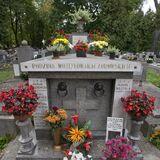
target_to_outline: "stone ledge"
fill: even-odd
[[[34,154],[32,155],[17,155],[16,160],[62,160],[63,156],[64,156],[63,153],[58,152],[54,152],[53,149],[53,141],[48,141],[42,140],[37,142],[37,146]],[[102,155],[102,151],[105,141],[106,140],[94,140],[93,142],[93,146],[92,150],[90,154],[92,155],[94,160],[99,160]]]

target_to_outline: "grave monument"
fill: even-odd
[[[87,58],[76,58],[76,54],[70,54],[53,60],[51,56],[30,61],[21,63],[21,71],[29,73],[29,83],[34,86],[36,90],[39,97],[39,105],[34,116],[35,131],[37,142],[36,152],[32,155],[18,155],[17,158],[19,160],[23,159],[27,160],[38,159],[62,159],[62,155],[57,153],[53,152],[52,146],[51,135],[50,127],[43,121],[44,112],[49,109],[49,107],[54,105],[59,106],[63,106],[71,116],[76,113],[80,115],[81,121],[87,120],[91,120],[92,124],[91,128],[94,137],[93,152],[94,159],[100,159],[99,154],[101,154],[102,144],[104,145],[105,140],[106,136],[106,131],[107,117],[115,117],[124,118],[124,124],[123,128],[127,130],[128,119],[126,115],[123,111],[120,98],[129,95],[132,88],[133,76],[133,72],[137,73],[141,71],[141,64],[137,62],[133,62],[119,59],[110,60],[106,57],[108,56],[96,57],[92,55],[87,55]]]

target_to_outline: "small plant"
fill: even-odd
[[[149,141],[159,149],[160,149],[160,130],[156,130],[153,134],[150,135],[149,140]]]
[[[49,123],[53,130],[57,128],[61,128],[62,127],[64,123],[67,118],[67,114],[65,110],[57,107],[55,106],[54,106],[50,109],[52,110],[46,111],[46,112],[44,120]]]
[[[132,90],[131,93],[131,95],[127,97],[122,97],[121,100],[123,104],[124,110],[134,119],[138,119],[136,120],[147,117],[148,115],[152,114],[153,110],[154,110],[154,106],[155,98],[156,97],[150,96],[145,92],[143,92],[141,93],[136,90]]]
[[[118,50],[115,46],[111,47],[113,46],[109,46],[107,49],[107,53],[110,54],[115,54],[113,53],[118,54],[120,53],[119,48]]]
[[[112,139],[107,141],[105,145],[105,149],[103,151],[104,156],[100,159],[103,160],[131,160],[137,156],[137,154],[133,149],[132,145],[130,143],[127,139],[123,137],[119,137],[119,138]]]
[[[8,143],[12,140],[13,137],[10,135],[7,135],[0,137],[0,151],[4,149]]]
[[[93,22],[94,21],[92,17],[93,17],[92,13],[90,13],[90,11],[86,9],[82,9],[81,7],[77,10],[75,9],[74,13],[70,13],[69,11],[69,15],[71,18],[71,23],[73,24],[77,24],[80,22],[78,21],[89,23],[89,22]]]
[[[23,71],[20,75],[20,77],[22,80],[27,81],[28,79],[28,73],[24,72]]]

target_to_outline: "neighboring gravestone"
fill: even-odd
[[[50,138],[51,133],[50,129],[47,124],[43,121],[43,116],[45,112],[49,107],[53,105],[62,106],[66,109],[69,116],[75,114],[79,114],[81,122],[85,120],[91,120],[92,122],[91,129],[93,133],[94,137],[100,138],[104,144],[105,140],[106,132],[107,117],[111,117],[124,118],[124,128],[126,128],[127,122],[126,115],[123,111],[120,98],[129,95],[132,87],[133,77],[133,72],[137,71],[141,71],[141,64],[137,62],[132,62],[124,60],[108,60],[105,56],[101,57],[96,57],[92,55],[87,55],[87,58],[77,58],[75,54],[71,54],[64,56],[59,59],[53,60],[52,57],[53,56],[26,62],[21,63],[21,68],[23,72],[29,72],[29,83],[35,86],[37,92],[39,97],[40,106],[38,107],[34,117],[35,125],[36,137],[38,141],[44,139],[48,142]],[[58,154],[56,156],[54,152],[49,155],[42,153],[37,147],[37,152],[32,156],[45,159],[53,159],[49,157],[60,158]]]
[[[34,49],[29,46],[27,42],[28,41],[23,40],[22,43],[23,44],[19,47],[17,49],[18,62],[20,65],[21,62],[25,62],[33,59],[35,57],[33,55]]]
[[[0,50],[0,62],[6,62],[7,60],[7,52],[4,50]]]

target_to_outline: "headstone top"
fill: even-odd
[[[107,56],[97,57],[89,54],[87,58],[77,58],[75,54],[68,54],[68,55],[61,57],[59,58],[61,59],[52,59],[52,56],[50,56],[34,60],[26,62],[21,63],[21,70],[25,72],[140,72],[142,67],[140,63],[138,62],[131,62],[126,60],[118,59],[113,60],[107,59]]]
[[[28,45],[28,42],[25,40],[24,39],[21,43],[23,47],[24,46]]]

